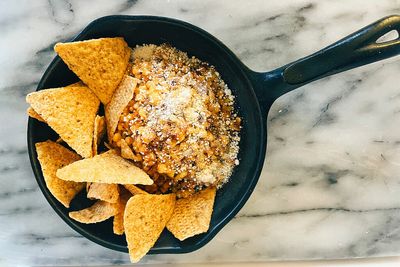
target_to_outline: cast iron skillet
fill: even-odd
[[[180,242],[171,235],[168,231],[164,231],[150,253],[185,253],[198,249],[211,240],[224,225],[228,223],[241,208],[254,190],[262,168],[265,156],[267,135],[266,128],[266,116],[273,102],[280,96],[303,85],[326,76],[390,57],[400,53],[400,38],[382,43],[376,43],[377,39],[391,30],[400,31],[400,16],[395,15],[384,18],[309,56],[269,72],[261,73],[250,70],[223,44],[213,36],[201,29],[185,22],[169,18],[146,16],[109,16],[98,19],[89,24],[74,40],[82,40],[103,37],[123,36],[131,48],[138,44],[149,43],[159,44],[168,43],[215,66],[236,97],[236,108],[243,121],[239,155],[241,162],[235,169],[229,181],[217,194],[210,227],[208,232]],[[53,208],[68,225],[87,238],[103,246],[120,251],[127,252],[125,237],[112,234],[112,221],[90,225],[81,224],[70,219],[67,210],[51,195],[46,187],[37,157],[35,143],[50,139],[54,140],[58,137],[48,126],[33,119],[29,119],[28,128],[28,145],[31,164],[38,183],[43,193]],[[79,80],[57,56],[51,63],[38,85],[37,90],[68,85]],[[87,207],[90,203],[82,192],[72,203],[71,211]]]

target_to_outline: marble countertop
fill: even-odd
[[[330,77],[303,87],[284,96],[276,101],[268,115],[268,156],[259,182],[254,193],[239,214],[206,246],[193,253],[181,255],[151,255],[144,258],[141,263],[235,262],[280,260],[348,258],[400,255],[400,58],[396,57]],[[311,53],[384,16],[400,12],[400,0],[318,1],[314,0],[270,1],[217,1],[213,0],[193,1],[87,1],[67,0],[13,1],[0,1],[0,156],[0,265],[20,266],[33,265],[99,265],[128,263],[128,256],[102,247],[84,238],[72,230],[56,215],[39,190],[30,167],[26,145],[26,127],[27,123],[25,95],[34,90],[41,76],[55,54],[51,49],[55,42],[70,39],[95,18],[112,14],[152,14],[182,19],[205,29],[225,43],[247,66],[258,71],[271,70]]]

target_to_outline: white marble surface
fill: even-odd
[[[193,262],[232,262],[305,259],[324,259],[400,255],[400,57],[392,59],[343,73],[306,86],[282,97],[273,106],[268,116],[268,156],[259,182],[253,195],[239,214],[207,245],[196,252],[184,255],[161,255],[145,257],[142,263]],[[128,263],[128,255],[109,250],[87,240],[69,228],[53,211],[39,190],[30,167],[26,146],[25,94],[34,90],[45,69],[55,54],[51,49],[54,42],[69,39],[92,20],[101,16],[113,14],[149,14],[173,17],[188,21],[207,30],[221,40],[251,68],[260,71],[270,70],[313,52],[384,16],[400,12],[400,0],[318,1],[314,0],[282,1],[217,1],[213,0],[191,1],[57,1],[53,0],[23,1],[0,1],[0,265],[20,266],[33,265],[99,265]]]

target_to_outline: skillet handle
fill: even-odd
[[[271,105],[275,99],[284,94],[303,85],[327,76],[394,56],[400,53],[400,15],[393,15],[381,19],[374,23],[368,26],[309,56],[303,58],[270,72],[264,73],[259,73],[253,72],[251,75],[255,84],[255,88],[256,94],[259,98],[261,106],[267,107]],[[398,36],[396,39],[384,42],[376,42],[380,37],[393,30],[397,31]],[[265,90],[268,88],[272,90]]]

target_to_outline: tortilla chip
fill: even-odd
[[[126,205],[124,217],[124,225],[131,263],[137,262],[147,253],[157,240],[163,230],[173,211],[175,203],[175,194],[162,195],[140,194],[130,198]]]
[[[187,198],[182,198],[177,200],[173,214],[166,226],[169,231],[177,238],[181,241],[198,234],[203,233],[208,231],[211,218],[216,191],[216,188],[208,188]]]
[[[45,122],[43,118],[31,107],[28,107],[27,112],[28,116],[32,118],[39,120],[37,121]]]
[[[65,87],[76,87],[85,86],[85,85],[82,81],[78,81],[78,82],[71,84]]]
[[[38,157],[41,167],[45,182],[47,187],[53,196],[61,203],[68,208],[71,201],[75,196],[78,193],[85,187],[84,183],[78,183],[69,181],[65,181],[58,178],[57,179],[56,172],[58,169],[71,163],[81,159],[79,155],[56,143],[51,141],[44,141],[46,142],[37,143],[35,144]]]
[[[109,150],[113,150],[113,148],[109,143],[105,142],[104,143],[105,147],[109,149]]]
[[[27,114],[31,117],[36,119],[42,122],[44,122],[46,121],[42,118],[41,117],[32,107],[29,107],[27,110]],[[85,86],[81,81],[74,83],[67,86],[68,87]]]
[[[91,206],[85,209],[77,211],[69,212],[69,217],[81,223],[88,224],[101,222],[106,220],[115,215],[116,211],[116,206],[115,204],[103,201],[98,201]]]
[[[86,87],[67,87],[43,90],[31,93],[27,95],[26,100],[32,107],[47,123],[52,129],[56,131],[63,140],[73,149],[79,154],[84,157],[91,157],[92,153],[92,147],[95,117],[99,107],[99,101],[95,95]]]
[[[104,116],[99,116],[97,115],[95,119],[94,126],[94,131],[93,148],[93,156],[97,155],[98,153],[98,147],[100,143],[100,142],[104,135],[106,130],[105,125],[105,121]]]
[[[88,159],[84,159],[76,162],[58,170],[57,173],[57,177],[64,180],[80,182],[89,182],[123,184],[138,184],[149,185],[154,183],[145,172],[128,161],[117,155],[113,149],[106,152]]]
[[[70,43],[57,43],[54,48],[57,53],[72,71],[96,94],[103,104],[110,102],[112,96],[119,83],[121,82],[129,61],[131,51],[123,38],[118,37],[116,38],[102,38]]]
[[[91,184],[87,193],[87,198],[100,200],[112,203],[116,203],[118,200],[119,196],[118,185],[116,184],[95,183],[91,183]]]
[[[147,192],[132,184],[127,184],[123,185],[130,193],[134,195],[141,194],[148,194]]]
[[[125,75],[119,86],[117,88],[109,104],[105,106],[105,117],[107,126],[108,140],[111,141],[118,124],[119,118],[124,109],[133,98],[134,90],[137,84],[137,79],[130,76]]]
[[[132,184],[124,184],[124,187],[130,192],[131,192],[132,195],[144,194],[148,194],[147,192]]]
[[[86,184],[86,192],[89,192],[90,188],[90,187],[92,183],[88,182]]]
[[[129,146],[125,141],[126,140],[122,139],[120,140],[121,144],[121,157],[128,159],[134,160],[135,158],[135,156],[132,150]]]
[[[29,107],[27,110],[27,114],[31,117],[36,119],[42,122],[46,122],[45,121],[32,107]],[[86,86],[80,81],[75,83],[74,83],[67,86],[66,87]],[[55,142],[61,143],[62,141],[61,137],[60,139]]]
[[[117,203],[117,211],[114,217],[113,222],[113,230],[114,234],[121,235],[124,233],[124,226],[123,222],[125,209],[127,201],[132,197],[132,194],[128,191],[122,187],[121,188],[121,189],[119,197]]]

